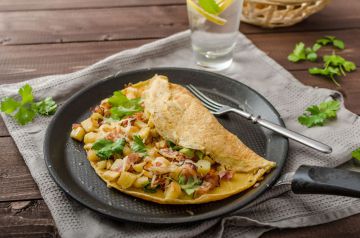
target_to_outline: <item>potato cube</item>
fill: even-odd
[[[97,140],[98,134],[93,132],[88,132],[90,133],[85,134],[84,138],[84,142],[85,144],[89,143],[93,143]]]
[[[116,180],[120,175],[120,172],[108,170],[103,173],[103,177],[107,180],[112,181]]]
[[[123,165],[124,163],[122,159],[116,159],[112,165],[111,164],[110,170],[115,171],[121,172],[123,169]]]
[[[137,178],[134,183],[133,186],[136,188],[142,188],[148,184],[149,182],[149,178],[148,178],[144,176]]]
[[[71,137],[72,138],[81,142],[83,139],[85,134],[85,130],[81,127],[80,126],[74,129],[73,128],[70,135]]]
[[[146,170],[143,170],[143,175],[149,178],[152,178],[153,177],[153,173]]]
[[[108,161],[107,159],[106,169],[108,169],[108,171],[111,167],[113,163],[113,160],[109,159]]]
[[[128,145],[125,145],[123,149],[123,154],[126,156],[132,153],[132,151]]]
[[[178,180],[180,174],[182,170],[181,167],[177,167],[171,172],[169,173],[171,174],[169,174],[172,179],[177,180]]]
[[[117,181],[117,184],[121,186],[124,189],[126,189],[132,186],[132,185],[135,181],[137,178],[137,176],[135,174],[128,172],[125,171],[121,173],[120,177]]]
[[[136,172],[141,173],[143,170],[143,168],[146,162],[141,162],[143,163],[139,163],[132,166],[133,168]]]
[[[91,119],[92,118],[87,118],[87,119],[81,122],[81,126],[83,127],[86,132],[96,131],[95,130],[96,128],[93,123]]]
[[[105,169],[106,167],[107,161],[106,160],[102,160],[102,161],[97,162],[96,167],[99,169]]]
[[[212,166],[215,162],[215,161],[208,156],[205,156],[201,159],[209,161]]]
[[[175,199],[179,197],[182,193],[180,185],[176,182],[172,181],[174,182],[171,182],[168,186],[165,191],[165,199]]]
[[[198,160],[196,164],[197,168],[197,172],[203,176],[204,176],[210,171],[211,167],[211,163],[209,161],[205,160]]]
[[[143,139],[146,140],[148,137],[150,133],[150,128],[146,126],[147,127],[143,127],[137,134]]]
[[[95,151],[94,150],[91,150],[87,151],[87,158],[89,161],[96,162],[100,160],[101,159],[97,156]]]
[[[89,150],[92,148],[93,144],[94,143],[87,143],[89,144],[85,144],[83,148],[88,151]]]

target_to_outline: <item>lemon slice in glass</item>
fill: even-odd
[[[226,19],[221,18],[214,14],[209,13],[202,8],[198,5],[192,0],[187,0],[187,2],[188,6],[192,8],[207,19],[208,20],[214,23],[219,25],[223,25],[227,22]]]
[[[227,9],[233,2],[233,0],[220,0],[217,2],[221,10],[219,14]]]

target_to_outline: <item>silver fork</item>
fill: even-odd
[[[198,90],[196,87],[190,84],[186,86],[203,104],[203,105],[210,110],[213,115],[219,116],[229,112],[233,112],[251,121],[280,134],[286,137],[305,145],[324,153],[332,153],[332,148],[329,146],[320,142],[295,132],[273,123],[267,120],[261,118],[259,115],[255,116],[249,113],[242,110],[225,105],[219,103],[211,99]]]

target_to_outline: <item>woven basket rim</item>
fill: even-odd
[[[317,2],[315,1],[323,2],[330,1],[328,0],[246,0],[249,2],[267,3],[272,4],[270,3],[277,4],[275,3],[288,4],[297,4],[311,2]]]

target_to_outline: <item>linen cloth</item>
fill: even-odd
[[[34,122],[24,126],[19,126],[9,117],[2,114],[5,123],[38,186],[43,197],[51,212],[61,236],[68,237],[209,237],[258,237],[265,232],[277,228],[304,227],[334,221],[360,212],[360,199],[322,195],[295,195],[290,190],[290,182],[294,171],[302,164],[335,167],[349,160],[351,151],[360,145],[360,121],[358,116],[346,110],[342,104],[337,119],[323,126],[309,129],[299,124],[296,119],[308,106],[322,102],[336,96],[342,101],[341,95],[335,91],[305,86],[298,81],[288,72],[256,47],[243,35],[239,33],[234,53],[234,63],[230,68],[220,73],[246,84],[266,97],[279,112],[287,127],[332,146],[334,152],[329,155],[322,154],[297,143],[290,142],[289,154],[282,176],[275,186],[247,207],[225,217],[186,225],[151,225],[112,221],[103,217],[72,200],[62,192],[49,175],[43,159],[43,141],[46,128],[52,118],[37,118]],[[120,52],[79,71],[71,74],[47,76],[20,83],[0,86],[0,97],[16,95],[18,88],[28,82],[33,88],[37,99],[52,96],[60,105],[80,89],[98,80],[117,73],[142,68],[166,66],[196,68],[192,55],[189,30],[137,48]]]

